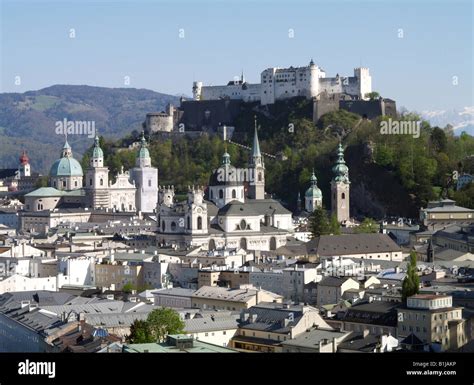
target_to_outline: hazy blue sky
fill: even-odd
[[[274,1],[82,1],[1,0],[1,92],[20,92],[39,89],[55,84],[82,84],[123,88],[125,75],[130,77],[130,87],[145,88],[172,94],[184,93],[191,96],[192,80],[201,80],[206,84],[225,84],[243,69],[248,82],[258,82],[263,68],[307,65],[311,58],[326,71],[327,76],[352,75],[354,67],[362,65],[370,68],[373,80],[373,88],[384,96],[397,99],[398,105],[417,110],[461,108],[473,105],[473,8],[471,0],[438,1],[304,1],[300,0]],[[71,27],[75,29],[76,38],[68,38]],[[15,85],[15,76],[21,76],[21,85]],[[289,38],[289,29],[294,29],[294,38]],[[453,75],[458,77],[458,85],[453,85]],[[184,39],[179,36],[180,28],[184,30]],[[403,38],[399,38],[399,29],[403,29]]]

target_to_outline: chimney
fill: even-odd
[[[246,322],[249,318],[249,313],[247,312],[243,309],[241,312],[240,317],[240,321],[242,322]]]

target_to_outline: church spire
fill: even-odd
[[[254,131],[254,136],[252,149],[251,162],[252,165],[263,165],[262,155],[260,149],[259,141],[258,137],[258,133],[257,120],[255,115],[254,120],[254,126],[255,124]]]
[[[337,151],[337,158],[335,166],[332,169],[334,176],[333,180],[337,182],[351,183],[349,181],[349,173],[348,175],[349,170],[345,162],[344,155],[344,150],[341,143],[339,143]]]

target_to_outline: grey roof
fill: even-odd
[[[22,292],[3,293],[0,297],[0,312],[21,307],[21,301],[29,301],[33,304],[38,304],[39,306],[56,305],[62,305],[76,298],[76,297],[70,294],[62,292],[42,291],[26,291]]]
[[[397,327],[397,308],[402,305],[396,302],[380,301],[373,301],[375,302],[367,303],[357,304],[347,309],[343,316],[341,318],[342,321],[377,325],[393,327]]]
[[[85,314],[85,321],[89,324],[93,326],[110,327],[127,327],[131,325],[135,320],[146,320],[150,311],[145,312],[133,313],[121,313],[99,314]]]
[[[192,289],[182,288],[170,288],[168,289],[162,289],[154,290],[151,294],[157,295],[178,296],[187,297],[191,297],[191,295],[196,291]]]
[[[212,331],[223,330],[236,329],[238,328],[239,314],[235,314],[220,316],[217,312],[211,316],[201,317],[203,318],[196,317],[192,319],[184,319],[185,325],[184,330],[188,333],[192,333]]]
[[[239,321],[239,328],[277,333],[286,334],[290,332],[290,328],[296,326],[303,316],[303,310],[302,306],[286,309],[274,306],[275,307],[262,306],[256,305],[247,310],[250,314],[248,320],[244,321]],[[293,321],[289,321],[290,313],[293,313]],[[252,315],[256,315],[256,319],[252,320]]]
[[[345,350],[350,350],[364,352],[373,352],[380,340],[374,335],[370,334],[364,337],[362,333],[353,333],[343,342],[338,345],[338,350],[344,349]]]
[[[331,341],[335,338],[338,339],[348,335],[348,332],[342,332],[334,330],[318,329],[313,329],[303,333],[299,335],[295,338],[290,340],[284,341],[281,343],[283,346],[287,345],[291,346],[295,346],[307,348],[312,348],[319,349],[319,343],[325,340]]]
[[[218,215],[223,216],[256,216],[260,214],[250,206],[239,201],[235,200],[230,202],[224,206],[218,211]]]
[[[257,295],[257,289],[230,289],[222,287],[203,286],[192,294],[191,298],[208,298],[216,300],[221,300],[239,302],[243,302],[245,303]],[[264,290],[260,289],[259,292],[265,292],[266,294],[275,298],[281,298],[281,296],[277,294]]]
[[[340,287],[341,285],[349,279],[349,277],[344,277],[346,278],[327,276],[329,277],[325,277],[317,284],[320,286]]]
[[[358,234],[336,235],[323,235],[307,242],[307,249],[309,254],[317,254],[321,256],[338,255],[346,255],[353,254],[401,251],[401,249],[388,235],[379,233],[375,233],[371,234]]]

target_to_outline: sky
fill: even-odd
[[[214,85],[225,84],[243,71],[249,83],[259,82],[261,71],[269,67],[307,66],[311,58],[326,71],[327,76],[352,75],[354,67],[363,66],[370,68],[374,90],[386,97],[395,99],[398,105],[414,111],[448,109],[461,109],[473,105],[473,0],[347,1],[272,0],[250,1],[187,0],[161,1],[156,0],[118,1],[67,0],[59,1],[22,0],[0,0],[0,92],[21,92],[40,89],[56,84],[84,84],[97,86],[145,88],[164,93],[192,95],[192,81],[197,80]]]

